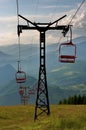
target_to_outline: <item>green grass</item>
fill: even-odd
[[[84,105],[52,105],[50,106],[51,110],[51,112],[50,116],[46,116],[44,115],[39,117],[39,119],[34,122],[34,106],[32,105],[23,106],[19,105],[21,106],[0,106],[0,130],[86,130],[86,106]]]

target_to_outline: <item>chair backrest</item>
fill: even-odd
[[[76,54],[76,45],[71,42],[66,42],[68,43],[64,43],[60,44],[59,49],[59,60],[60,62],[69,63],[74,63],[75,62]]]
[[[23,71],[18,71],[16,74],[16,82],[18,83],[22,83],[26,82],[26,73]]]

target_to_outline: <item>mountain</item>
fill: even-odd
[[[29,76],[27,76],[27,80],[25,84],[21,84],[21,85],[16,83],[15,79],[10,82],[5,86],[0,89],[0,105],[14,105],[22,103],[21,102],[21,98],[18,92],[19,91],[19,87],[21,86],[24,87],[24,86],[28,87],[33,88],[34,84],[38,81],[33,77]],[[35,94],[33,97],[32,96],[30,100],[29,98],[29,102],[32,102],[30,103],[35,102],[34,98]]]
[[[71,95],[78,94],[86,94],[86,78],[85,80],[86,74],[85,72],[86,68],[86,48],[86,37],[78,37],[80,38],[73,39],[73,43],[75,43],[77,47],[77,56],[76,61],[74,64],[68,63],[60,63],[58,59],[58,54],[59,56],[58,49],[58,44],[54,43],[55,44],[46,45],[46,67],[47,77],[48,87],[49,93],[50,103],[56,103],[63,98],[67,97]],[[18,89],[17,85],[15,81],[15,73],[17,70],[18,64],[17,66],[18,54],[18,47],[15,43],[15,45],[4,46],[0,47],[1,51],[0,64],[1,62],[0,66],[2,65],[2,67],[0,67],[0,90],[0,99],[2,99],[1,102],[2,100],[1,104],[5,105],[18,104],[20,100],[20,98],[18,94]],[[22,70],[26,72],[28,78],[27,79],[26,87],[27,85],[34,87],[33,86],[34,83],[37,82],[39,70],[39,47],[36,43],[35,45],[32,44],[28,45],[21,45],[21,66]],[[32,96],[29,101],[29,103],[34,103],[35,99],[34,100]],[[69,50],[65,50],[68,52],[69,54]],[[6,53],[6,58],[5,56]],[[12,100],[9,99],[11,98]]]
[[[78,61],[77,63],[70,65],[72,64],[67,64],[61,65],[58,69],[58,67],[50,72],[50,74],[49,72],[47,76],[48,80],[48,85],[50,90],[53,90],[49,93],[51,93],[52,100],[53,100],[55,104],[56,102],[55,103],[56,99],[55,101],[56,98],[59,102],[59,99],[63,99],[63,98],[71,96],[69,95],[80,94],[86,94],[86,71],[85,73],[86,67],[86,61]]]
[[[10,56],[10,55],[5,53],[1,51],[0,52],[0,59],[1,57],[5,57],[5,58]]]
[[[75,44],[86,42],[86,37],[84,36],[80,37],[78,37],[74,39],[73,38],[73,42],[77,43]]]
[[[12,65],[8,64],[5,65],[1,67],[0,68],[0,88],[5,85],[6,85],[12,80],[15,78],[15,73],[16,71]]]

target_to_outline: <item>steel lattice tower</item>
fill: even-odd
[[[69,30],[69,25],[59,25],[57,24],[59,20],[63,19],[66,15],[65,15],[59,19],[51,23],[36,23],[32,22],[24,17],[20,15],[17,15],[21,18],[24,19],[27,23],[27,25],[18,25],[18,34],[19,36],[21,32],[22,34],[22,30],[38,30],[40,34],[40,58],[39,73],[38,83],[37,92],[36,102],[35,107],[34,119],[35,121],[38,117],[39,116],[44,113],[48,115],[50,114],[49,98],[48,95],[47,78],[46,73],[46,54],[45,50],[46,52],[45,42],[45,38],[46,34],[45,36],[47,30],[62,30],[64,34],[65,33]]]
[[[46,63],[45,54],[45,31],[41,31],[43,32],[40,32],[40,60],[39,75],[38,83],[37,96],[36,101],[35,112],[34,119],[35,119],[41,114],[44,112],[48,115],[50,114],[49,102],[48,93],[47,83],[46,70],[46,66],[45,61]]]

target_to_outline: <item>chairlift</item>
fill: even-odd
[[[28,92],[28,94],[34,94],[34,89],[30,89]]]
[[[59,49],[59,60],[60,62],[69,63],[75,63],[76,55],[76,45],[72,43],[72,31],[70,26],[70,41],[65,43],[60,44]]]
[[[21,86],[19,89],[19,94],[22,95],[24,94],[24,90]]]
[[[26,73],[23,71],[18,71],[16,74],[16,82],[18,83],[22,83],[26,82]]]
[[[16,82],[19,83],[25,83],[26,81],[26,74],[23,70],[22,72],[21,69],[19,67],[19,60],[18,63],[18,70],[16,74]]]

